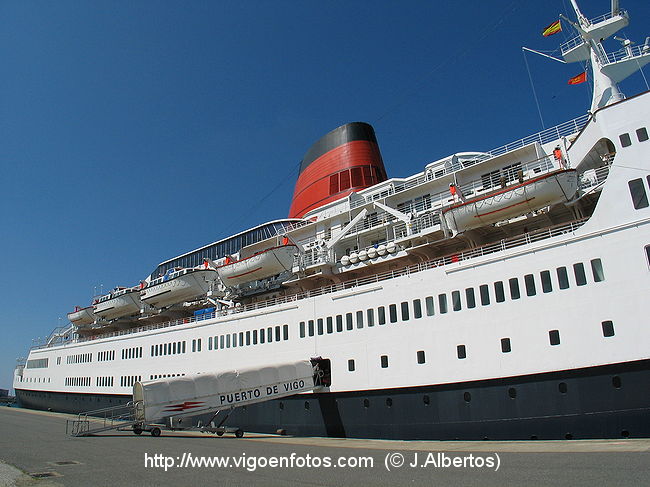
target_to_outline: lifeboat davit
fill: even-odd
[[[451,206],[443,211],[443,215],[448,228],[457,233],[516,217],[552,205],[569,202],[575,196],[578,186],[578,181],[576,169],[562,169],[539,176],[533,177],[521,183],[503,188],[483,194]]]
[[[119,288],[97,299],[93,306],[95,315],[105,319],[114,319],[139,313],[142,304],[139,297],[139,287],[131,287],[129,288]]]
[[[210,290],[212,284],[217,278],[217,273],[214,269],[194,268],[184,268],[175,270],[171,269],[163,276],[152,281],[140,291],[140,299],[147,304],[157,307],[165,307],[174,304],[194,299],[204,295]]]
[[[258,280],[273,276],[292,269],[294,257],[297,251],[296,245],[290,244],[270,248],[260,252],[256,253],[249,257],[231,262],[216,268],[222,283],[229,287],[252,281]]]
[[[83,308],[76,306],[74,311],[67,314],[68,320],[72,323],[77,326],[83,326],[88,325],[94,323],[96,318],[93,309],[93,305]]]

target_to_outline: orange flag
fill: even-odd
[[[574,85],[582,83],[586,81],[586,76],[587,78],[586,72],[584,72],[568,80],[568,84],[570,85]]]

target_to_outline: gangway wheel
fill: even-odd
[[[235,432],[235,437],[240,438],[244,436],[244,431],[240,429],[237,429]]]
[[[133,429],[133,433],[137,435],[141,435],[143,431],[141,427],[137,426],[134,426]]]
[[[155,437],[159,437],[161,434],[161,429],[157,427],[153,427],[150,432],[151,436]]]

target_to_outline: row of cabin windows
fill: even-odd
[[[399,304],[389,304],[387,313],[384,306],[373,309],[362,311],[299,322],[299,338],[331,333],[368,327],[401,321],[411,320],[411,308],[413,319],[422,318],[424,312],[429,316],[434,316],[436,306],[439,314],[445,314],[450,310],[459,311],[463,308],[461,290],[454,290],[449,295],[445,293],[426,297],[423,304],[420,299],[413,300],[411,304],[406,301]],[[573,275],[577,286],[587,285],[587,277],[584,264],[580,262],[573,265]],[[570,287],[569,274],[566,267],[558,267],[555,272],[558,289],[566,289]],[[602,262],[600,258],[591,260],[591,272],[594,282],[600,282],[605,280]],[[554,287],[551,271],[545,270],[539,273],[542,293],[552,292]],[[509,278],[507,285],[511,300],[521,299],[521,291],[519,277]],[[532,273],[523,277],[524,290],[527,296],[535,296],[537,292],[536,278]],[[497,280],[493,285],[492,295],[497,303],[506,301],[505,283]],[[491,304],[490,285],[484,284],[478,287],[478,300],[483,307]],[[477,307],[477,296],[474,288],[464,289],[465,306],[469,309]]]
[[[610,319],[605,321],[601,322],[601,332],[605,338],[613,337],[615,335],[614,324]],[[556,346],[561,343],[559,330],[549,330],[548,334],[549,340],[549,344],[552,346]],[[500,339],[502,353],[508,353],[512,351],[511,339],[507,337]],[[465,345],[457,345],[457,355],[458,359],[465,359],[467,356],[467,350]]]
[[[648,140],[649,136],[646,128],[642,127],[635,131],[638,142],[644,142]],[[619,135],[619,139],[622,147],[627,147],[631,145],[632,141],[629,133],[624,133]]]
[[[639,178],[628,181],[629,189],[634,208],[635,209],[640,209],[645,208],[649,206],[648,198],[645,187],[644,181],[642,178]],[[647,183],[650,187],[650,175],[646,177]]]
[[[142,347],[131,347],[133,348],[122,349],[122,359],[127,359],[142,358]]]
[[[330,176],[329,187],[329,194],[332,195],[351,188],[366,186],[372,186],[378,183],[381,179],[379,168],[370,165],[358,166],[343,170]]]
[[[611,337],[615,335],[613,322],[608,320],[601,322],[601,329],[604,337]],[[550,330],[548,333],[550,346],[555,346],[560,344],[560,337],[559,330]],[[511,339],[508,337],[500,339],[500,344],[502,353],[508,353],[512,351]],[[458,359],[465,359],[467,356],[467,352],[466,345],[462,344],[457,346],[457,355]],[[424,350],[420,350],[416,352],[416,360],[418,364],[422,364],[426,363],[426,355]],[[380,355],[380,364],[381,368],[388,368],[389,363],[388,359],[388,355]],[[348,371],[352,372],[356,370],[355,359],[348,359]]]
[[[185,376],[185,373],[181,373],[177,374],[158,374],[150,375],[150,380],[153,380],[161,378],[165,378],[178,377]]]
[[[78,354],[67,356],[67,364],[72,364],[87,363],[92,361],[92,353],[86,353],[82,354]]]
[[[27,377],[19,376],[17,379],[18,382],[39,383],[49,383],[51,382],[51,378],[32,377]]]
[[[285,325],[265,328],[245,331],[211,337],[208,338],[208,350],[215,350],[268,343],[275,341],[289,340],[289,326]]]
[[[90,386],[91,384],[91,378],[89,377],[67,377],[65,380],[65,385],[68,386]]]
[[[105,361],[114,360],[115,358],[115,352],[116,351],[112,350],[111,351],[107,351],[97,352],[97,360],[100,361]]]
[[[114,378],[112,377],[97,377],[96,380],[96,386],[101,387],[111,387],[113,386]]]
[[[178,342],[174,342],[161,344],[151,345],[150,353],[152,357],[157,356],[173,355],[177,354],[186,353],[186,341],[180,341]]]
[[[120,379],[120,386],[125,387],[129,387],[133,386],[136,382],[138,382],[142,380],[141,376],[122,376]]]

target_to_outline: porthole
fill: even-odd
[[[284,409],[284,405],[283,402],[280,402],[279,405],[279,409],[282,410]]]
[[[508,389],[508,394],[510,398],[514,399],[517,397],[517,393],[516,389],[511,387],[511,388]]]
[[[307,401],[305,401],[304,406],[305,410],[309,410],[310,408],[310,403]]]
[[[386,401],[386,406],[390,408],[391,406],[392,408],[393,402],[391,398],[387,398]]]
[[[558,388],[559,392],[563,394],[567,393],[568,388],[566,383],[562,382],[558,384]]]
[[[622,385],[621,379],[619,376],[616,376],[612,377],[612,386],[617,389],[620,389]]]
[[[369,399],[364,399],[363,401],[363,405],[365,409],[369,408],[370,404]]]
[[[465,392],[463,396],[465,402],[470,402],[471,400],[471,393],[469,392]]]
[[[430,404],[430,397],[428,395],[424,395],[423,398],[423,402],[425,406],[429,406]]]

